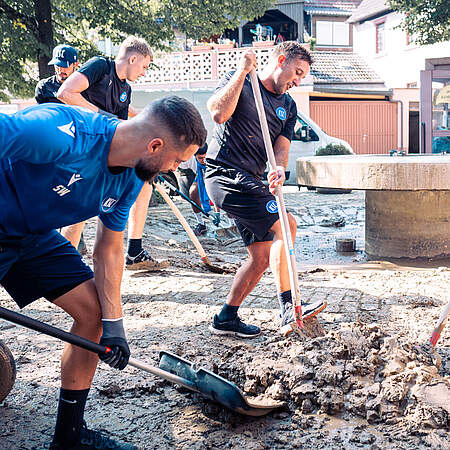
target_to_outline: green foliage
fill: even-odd
[[[320,147],[316,152],[316,156],[337,155],[346,155],[353,154],[349,149],[342,144],[333,144],[331,143],[324,147]]]
[[[0,101],[7,101],[12,97],[26,98],[33,97],[35,86],[38,80],[53,73],[53,68],[46,65],[50,59],[53,46],[66,42],[78,49],[81,63],[100,53],[94,44],[95,38],[109,37],[114,43],[119,44],[127,35],[135,35],[146,38],[153,49],[168,49],[164,43],[174,38],[173,26],[176,26],[190,37],[198,39],[208,37],[213,34],[221,34],[225,29],[237,27],[241,20],[252,20],[265,12],[276,0],[0,0],[0,39],[2,43],[0,55]],[[51,16],[43,22],[52,22],[52,28],[44,32],[35,14],[41,5],[51,5]],[[40,60],[40,74],[37,64]]]
[[[394,10],[404,13],[405,17],[401,26],[410,36],[412,42],[423,45],[431,44],[450,40],[450,4],[449,0],[388,0],[390,5]]]
[[[175,26],[189,37],[197,39],[208,38],[212,35],[220,34],[227,29],[232,29],[238,27],[241,20],[252,20],[263,15],[266,10],[277,2],[274,0],[160,0],[160,4],[162,16],[167,18],[171,18]]]

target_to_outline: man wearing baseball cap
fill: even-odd
[[[62,84],[71,74],[77,70],[79,64],[78,59],[78,53],[76,49],[69,45],[63,44],[55,47],[53,51],[53,55],[48,65],[54,65],[55,75],[45,79],[40,80],[37,85],[35,91],[35,98],[38,103],[62,103],[56,96],[58,90]],[[87,250],[83,235],[82,234],[77,249],[82,254],[86,254]]]
[[[62,44],[55,47],[53,51],[53,56],[48,65],[54,65],[55,71],[55,75],[39,81],[36,87],[35,96],[37,103],[46,103],[50,102],[63,103],[57,99],[56,94],[62,84],[71,74],[77,70],[78,66],[78,53],[76,49],[69,45]]]

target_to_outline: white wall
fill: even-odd
[[[367,62],[380,76],[389,88],[406,88],[408,83],[416,83],[419,87],[420,77],[420,70],[424,70],[425,66],[425,58],[450,57],[450,41],[426,46],[418,46],[414,44],[407,45],[406,33],[395,27],[401,23],[402,17],[399,13],[390,13],[386,16],[385,29],[385,50],[383,54],[376,54],[376,29],[374,21],[368,21],[361,24],[355,24],[354,33],[354,42],[353,44],[354,52],[360,54]]]

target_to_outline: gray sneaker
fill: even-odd
[[[296,322],[294,317],[294,313],[292,303],[286,303],[285,308],[285,312],[281,319],[280,329],[281,333],[285,336],[291,333],[296,327]],[[304,320],[311,319],[327,307],[327,302],[323,300],[324,301],[318,301],[310,304],[306,303],[302,304],[302,319]]]

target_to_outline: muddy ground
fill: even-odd
[[[242,449],[343,448],[398,449],[449,448],[450,404],[450,326],[446,328],[434,353],[424,346],[449,296],[450,267],[447,262],[410,263],[368,262],[364,254],[364,193],[357,192],[347,195],[321,195],[313,192],[290,190],[286,195],[286,203],[298,220],[297,258],[301,293],[305,302],[325,298],[330,306],[318,317],[326,335],[306,338],[295,334],[283,339],[278,331],[278,307],[272,275],[268,272],[240,309],[242,318],[260,326],[264,333],[253,341],[212,336],[207,329],[213,314],[218,311],[230,287],[233,274],[219,275],[206,270],[193,246],[167,206],[163,204],[150,208],[145,233],[145,242],[155,256],[170,259],[171,267],[158,273],[134,272],[125,273],[122,292],[127,333],[134,357],[156,365],[159,350],[170,350],[232,380],[250,396],[265,395],[285,402],[285,407],[262,418],[242,417],[187,391],[133,368],[119,373],[104,365],[99,366],[87,405],[86,418],[91,427],[110,431],[114,437],[146,449],[195,449],[224,448]],[[49,442],[54,425],[59,383],[59,358],[63,343],[2,321],[0,335],[14,354],[18,372],[14,388],[0,407],[0,449],[42,449]],[[201,241],[214,264],[234,270],[245,253],[238,239],[229,234],[216,236],[210,223],[209,232]],[[43,299],[26,308],[25,314],[68,330],[71,321]],[[340,256],[335,252],[335,237],[356,238],[357,252]],[[177,198],[176,202],[191,224],[196,224],[188,204]],[[6,293],[0,290],[0,306],[17,309]],[[88,247],[92,249],[95,223],[92,219],[86,231]]]

